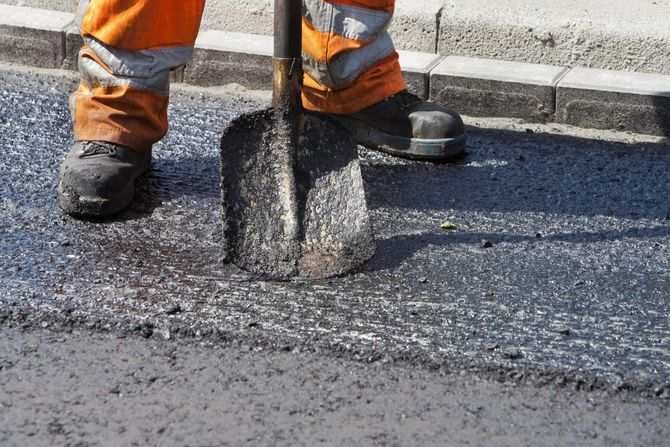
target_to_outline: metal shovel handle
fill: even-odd
[[[281,226],[284,242],[283,247],[286,259],[299,259],[301,247],[301,223],[300,208],[296,186],[296,168],[301,137],[301,129],[303,118],[301,91],[303,73],[301,53],[302,41],[302,0],[275,0],[273,79],[273,113],[273,143],[272,147],[274,161],[278,167],[278,201],[283,212],[276,224]]]
[[[275,0],[274,9],[274,44],[273,67],[273,107],[275,111],[297,121],[302,110],[301,97],[302,75],[302,0]]]

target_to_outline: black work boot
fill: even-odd
[[[349,115],[332,115],[347,127],[359,144],[405,158],[429,160],[448,160],[462,155],[465,151],[466,139],[464,124],[461,118],[457,113],[437,104],[421,100],[420,98],[404,90],[370,107]]]
[[[119,213],[131,203],[134,195],[134,180],[149,169],[151,158],[151,151],[137,152],[125,146],[101,141],[82,141],[74,144],[62,164],[58,192],[60,206],[67,214],[84,217],[105,217]]]

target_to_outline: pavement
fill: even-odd
[[[539,2],[532,0],[396,0],[396,14],[390,30],[398,49],[434,53],[573,67],[579,67],[654,73],[670,75],[670,29],[667,25],[667,18],[670,14],[670,0],[556,0]],[[272,0],[207,0],[202,25],[202,31],[213,29],[227,31],[272,35]],[[0,0],[1,3],[70,12],[75,12],[78,0]]]
[[[579,12],[574,23],[560,24],[560,31],[569,34],[560,38],[558,31],[544,32],[537,38],[538,29],[528,24],[521,26],[513,17],[522,11],[518,7],[494,13],[494,9],[476,17],[505,17],[492,46],[483,44],[481,34],[488,28],[474,24],[467,17],[457,21],[463,28],[441,25],[445,8],[440,1],[431,0],[418,9],[412,2],[411,15],[403,15],[403,5],[399,4],[392,31],[400,48],[415,48],[407,43],[417,38],[436,42],[436,47],[426,51],[399,51],[399,63],[409,90],[421,97],[455,109],[469,116],[519,118],[531,122],[555,122],[587,128],[607,129],[670,137],[670,74],[666,74],[663,65],[670,60],[662,35],[654,26],[641,27],[653,35],[625,34],[640,29],[621,22],[631,13],[618,3],[599,28],[588,19],[606,6],[602,4],[584,5],[584,10],[568,4],[569,12]],[[193,57],[187,64],[171,72],[171,80],[205,87],[236,83],[251,89],[272,89],[271,58],[273,45],[271,36],[258,34],[263,29],[249,25],[241,33],[208,28],[206,13],[201,32],[195,42]],[[82,41],[73,13],[0,4],[0,61],[43,68],[76,69]],[[476,58],[452,55],[472,53],[458,49],[439,50],[437,38],[446,33],[457,34],[439,37],[451,46],[475,35]],[[249,15],[268,18],[269,3],[257,15],[249,3],[225,2],[228,7],[243,7],[244,11],[223,15],[243,20]],[[598,57],[572,46],[584,44],[588,50],[603,51],[606,57],[618,62],[634,60],[635,64],[600,63]],[[560,17],[557,10],[548,6],[532,10],[543,19]],[[605,33],[591,38],[576,31],[575,24],[588,25],[590,33]],[[548,55],[540,57],[519,58],[502,51],[506,44],[521,55]],[[650,10],[639,9],[651,17],[660,17],[656,8],[668,6],[654,2]],[[614,30],[625,35],[619,41],[604,35]],[[424,14],[432,14],[426,25],[416,22]],[[552,56],[547,49],[560,49],[560,54]],[[525,60],[548,62],[556,65],[522,62]],[[216,27],[229,29],[228,23],[217,23]],[[661,64],[656,68],[649,66],[654,60]],[[469,6],[465,10],[473,14],[476,8]],[[617,25],[612,28],[610,18]],[[635,47],[642,41],[642,49]]]
[[[489,411],[496,395],[502,403],[456,443],[491,444],[482,426],[509,423],[511,408],[525,414],[512,399],[532,399],[536,414],[553,415],[563,404],[576,410],[557,423],[541,416],[537,421],[548,444],[558,444],[571,433],[595,445],[660,445],[666,440],[670,370],[670,146],[663,138],[608,131],[585,130],[557,124],[524,124],[516,120],[468,119],[470,143],[467,157],[455,164],[435,164],[400,160],[360,148],[364,182],[378,249],[374,259],[351,275],[324,281],[262,282],[220,261],[219,140],[223,127],[239,114],[268,104],[269,93],[232,86],[205,89],[188,86],[174,87],[168,136],[156,146],[153,170],[138,183],[138,196],[129,210],[111,221],[79,221],[63,215],[56,206],[57,169],[72,139],[66,95],[77,84],[74,72],[5,66],[0,71],[0,179],[0,326],[7,339],[36,346],[19,355],[3,347],[5,392],[13,406],[0,408],[14,420],[34,420],[41,396],[25,388],[40,370],[49,379],[45,399],[59,399],[70,380],[50,362],[50,355],[92,368],[105,368],[92,360],[110,351],[143,366],[147,349],[224,349],[223,359],[242,355],[229,373],[264,354],[258,373],[262,378],[275,357],[290,363],[289,353],[300,355],[293,370],[308,375],[299,362],[352,372],[371,379],[369,387],[398,396],[452,383],[482,391],[473,399]],[[592,437],[581,436],[584,406],[595,400],[608,408],[590,424]],[[0,432],[15,445],[28,433],[44,433],[29,421]],[[389,374],[416,375],[419,385],[396,390],[379,371],[389,368]],[[396,426],[380,445],[428,445],[432,442],[405,442]],[[361,409],[361,421],[381,413],[397,415],[389,405]],[[182,370],[170,374],[175,383],[194,383],[198,376]],[[147,407],[131,406],[125,422],[152,412]],[[206,368],[222,368],[208,351],[199,351]],[[519,433],[501,439],[511,445],[533,444]],[[39,421],[60,413],[58,405],[47,405]],[[146,438],[141,429],[128,435],[155,444],[158,435]],[[128,374],[107,366],[108,373],[125,383]],[[427,412],[438,399],[411,403]],[[619,431],[610,423],[617,418],[631,422]],[[198,392],[208,393],[209,379],[197,384]],[[288,386],[275,392],[286,397],[297,391]],[[448,435],[434,428],[432,444]],[[99,389],[92,385],[82,395],[98,396]],[[456,411],[446,398],[438,406]],[[107,376],[93,373],[90,385]],[[250,406],[265,394],[254,391]],[[440,227],[449,221],[455,228],[449,232]],[[86,439],[88,429],[80,429],[78,439]],[[319,375],[308,386],[319,387]],[[151,387],[133,396],[139,400]],[[153,421],[164,421],[159,411]]]
[[[438,52],[442,54],[451,54],[574,67],[670,74],[670,57],[668,50],[670,39],[670,30],[664,22],[670,14],[670,2],[666,0],[553,0],[549,1],[517,0],[447,0],[441,16]]]

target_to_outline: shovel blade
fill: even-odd
[[[357,151],[357,145],[345,131],[325,116],[305,113],[300,141],[288,165],[286,155],[278,144],[273,124],[272,109],[241,115],[225,129],[221,144],[221,181],[223,208],[224,245],[225,259],[245,270],[270,279],[321,278],[342,275],[361,265],[374,255],[375,245],[368,214]]]

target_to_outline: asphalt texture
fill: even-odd
[[[582,130],[556,125],[524,125],[510,120],[469,120],[469,155],[456,164],[438,164],[404,161],[360,148],[363,177],[377,246],[376,257],[351,275],[328,280],[284,282],[260,281],[221,261],[221,208],[219,188],[219,140],[223,128],[238,114],[268,105],[268,94],[229,87],[217,89],[175,88],[170,112],[171,132],[154,150],[153,170],[137,183],[138,196],[129,210],[113,220],[81,221],[62,215],[56,204],[57,171],[72,139],[66,97],[76,84],[73,74],[6,68],[0,71],[0,318],[4,327],[30,329],[42,327],[126,336],[140,350],[144,340],[192,346],[207,343],[241,351],[296,352],[359,368],[397,367],[410,372],[470,378],[542,392],[571,393],[575,390],[639,399],[656,409],[633,433],[651,432],[654,440],[642,444],[662,444],[667,417],[650,416],[667,414],[670,392],[670,146],[663,139],[620,133]],[[543,406],[552,405],[550,396],[537,394]],[[77,362],[95,357],[98,348],[94,347]],[[86,339],[76,335],[71,343],[86,345]]]
[[[381,363],[367,364],[304,352],[281,352],[203,343],[187,343],[105,334],[89,330],[66,332],[61,330],[0,328],[0,444],[4,446],[104,445],[205,446],[429,446],[462,445],[529,446],[663,445],[670,435],[668,402],[623,398],[605,393],[560,390],[482,380],[475,376],[457,376]]]

